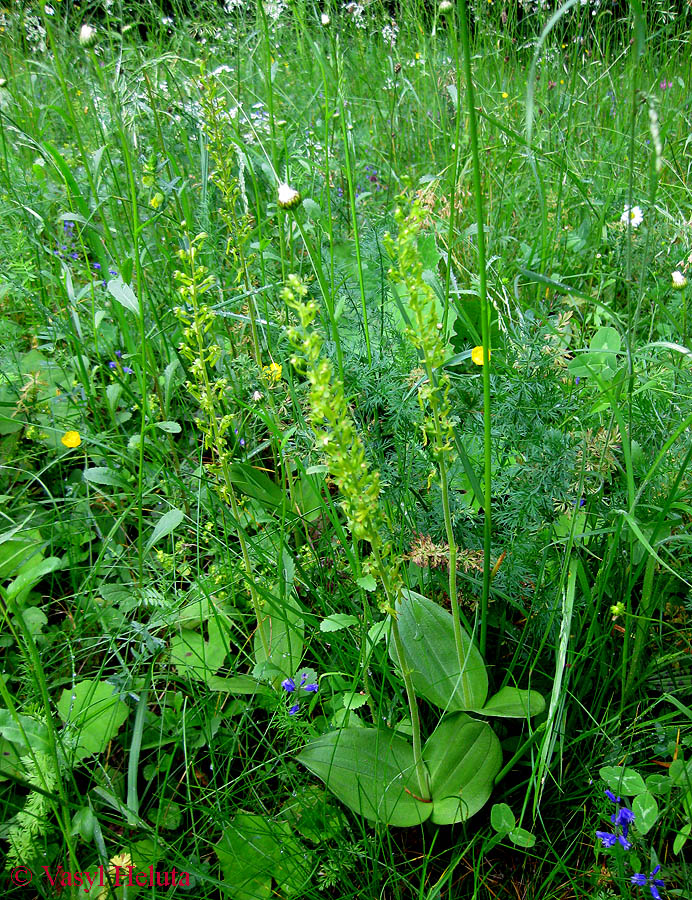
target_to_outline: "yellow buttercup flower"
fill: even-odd
[[[61,437],[61,442],[65,447],[73,449],[79,447],[81,443],[81,438],[78,432],[73,430],[69,430]]]
[[[482,366],[484,363],[483,350],[483,346],[477,346],[472,349],[471,354],[472,361],[477,365]],[[490,358],[491,352],[489,349],[488,354],[488,358]]]
[[[502,98],[504,99],[508,99],[509,95],[507,92],[502,92]]]

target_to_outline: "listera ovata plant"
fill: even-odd
[[[486,720],[474,716],[525,717],[542,712],[545,703],[539,693],[506,686],[488,700],[488,675],[482,657],[459,620],[458,606],[452,615],[422,595],[403,587],[394,551],[384,540],[386,520],[379,501],[380,477],[369,468],[362,439],[349,412],[342,384],[322,351],[322,340],[314,326],[318,311],[303,282],[293,274],[284,289],[283,298],[295,312],[299,323],[288,332],[295,351],[291,364],[308,381],[311,422],[319,447],[338,490],[347,525],[361,556],[370,553],[364,567],[381,583],[383,598],[381,609],[390,619],[389,657],[404,682],[411,720],[411,738],[383,727],[340,727],[310,741],[297,758],[349,808],[372,821],[399,826],[414,826],[426,820],[442,825],[465,821],[486,803],[503,762],[499,739]],[[438,465],[448,451],[446,435],[446,387],[436,394],[434,385],[421,402],[435,398],[436,409],[426,423]],[[418,710],[419,696],[440,709],[440,720],[424,742]]]

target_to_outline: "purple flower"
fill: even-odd
[[[304,690],[307,692],[311,692],[315,693],[318,691],[319,687],[317,683],[313,683],[304,686]]]
[[[108,366],[111,369],[116,369],[117,367],[117,363],[114,361],[109,361]]]
[[[611,815],[611,820],[615,825],[625,827],[623,828],[628,828],[631,823],[635,821],[635,815],[632,811],[625,807],[623,807],[618,810],[616,814]]]
[[[113,269],[109,268],[108,272],[109,272],[110,275],[115,276],[117,275],[117,271]]]
[[[123,373],[126,374],[134,374],[133,371],[133,369],[127,366],[124,366],[123,369]]]
[[[579,384],[580,380],[580,378],[581,377],[577,376],[575,378],[575,384]]]
[[[596,830],[596,834],[597,838],[601,840],[604,848],[612,848],[615,844],[617,839],[616,835],[609,832],[605,832]]]
[[[631,877],[631,883],[638,886],[643,887],[648,885],[650,889],[652,897],[656,900],[660,900],[660,894],[658,890],[659,887],[665,887],[663,879],[655,878],[655,875],[660,871],[660,865],[656,865],[656,866],[647,878],[647,876],[643,874],[636,874]]]
[[[295,681],[291,678],[287,678],[282,682],[282,686],[285,691],[289,693],[293,692],[296,686]]]
[[[93,264],[93,268],[98,271],[99,269],[100,271],[101,267],[100,263],[96,262],[94,263]]]
[[[300,705],[296,703],[296,704],[291,707],[288,711],[289,715],[294,715],[298,712]]]
[[[115,356],[119,359],[123,358],[122,357],[123,353],[121,350],[116,350],[115,352]]]
[[[610,801],[617,804],[621,803],[621,797],[616,797],[614,793],[608,789],[606,789],[605,794]]]

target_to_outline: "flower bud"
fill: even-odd
[[[291,187],[285,183],[279,184],[278,193],[278,206],[284,210],[292,210],[299,206],[302,199],[298,191]]]
[[[95,28],[85,23],[81,27],[79,34],[79,42],[82,47],[89,48],[95,44],[97,39],[97,32]]]
[[[684,288],[687,284],[687,279],[684,275],[680,270],[676,270],[671,274],[672,282],[672,288],[675,290],[680,290]]]

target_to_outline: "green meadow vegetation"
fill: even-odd
[[[301,0],[202,2],[23,0],[0,9],[0,842],[5,896],[120,898],[178,896],[240,900],[374,900],[692,898],[692,64],[690,3],[594,0],[317,3]]]

